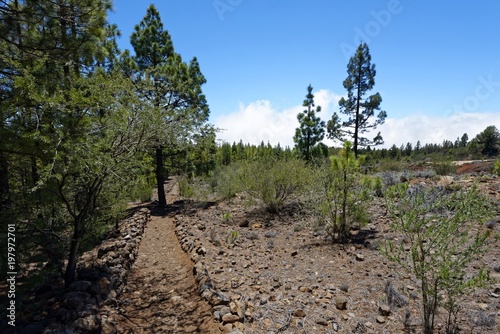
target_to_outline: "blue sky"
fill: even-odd
[[[149,5],[154,3],[161,15],[165,28],[171,34],[175,49],[187,62],[195,55],[208,82],[203,88],[211,110],[210,122],[225,130],[217,136],[221,140],[258,143],[262,140],[292,146],[294,130],[298,125],[296,118],[310,83],[313,87],[317,105],[324,107],[320,117],[326,121],[338,107],[338,99],[347,93],[341,84],[347,75],[346,68],[349,58],[361,40],[368,43],[377,72],[373,93],[380,92],[383,100],[381,106],[388,114],[387,123],[379,128],[387,146],[409,142],[433,143],[455,138],[467,132],[471,138],[489,125],[500,126],[500,2],[492,0],[476,2],[456,1],[400,0],[349,1],[327,0],[188,0],[136,1],[116,0],[109,21],[117,24],[123,35],[119,42],[121,49],[130,49],[129,38],[134,26],[143,18]]]

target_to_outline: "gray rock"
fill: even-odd
[[[347,308],[347,299],[345,297],[341,296],[337,296],[335,299],[335,305],[338,310],[346,310]]]

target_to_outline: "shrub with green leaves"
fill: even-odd
[[[274,213],[278,213],[286,202],[295,199],[306,191],[310,185],[311,177],[311,171],[304,161],[297,159],[293,159],[287,160],[270,158],[268,159],[261,159],[247,163],[243,169],[243,174],[245,186],[247,190],[252,196],[261,200],[265,203],[267,211]]]
[[[444,159],[437,160],[432,163],[432,168],[436,171],[437,175],[444,176],[448,175],[453,174],[455,173],[457,168],[450,159],[442,158]]]
[[[500,156],[499,156],[496,161],[494,167],[494,173],[499,176],[500,176]]]
[[[178,182],[179,192],[180,196],[188,200],[192,199],[194,195],[194,191],[193,187],[190,183],[188,178],[186,177],[181,177]]]
[[[321,188],[321,195],[319,208],[320,220],[325,225],[328,232],[334,241],[346,241],[350,235],[350,231],[354,224],[363,225],[367,222],[366,212],[363,204],[366,200],[369,193],[361,184],[360,163],[360,159],[356,159],[350,142],[345,142],[343,150],[340,151],[339,155],[330,157],[331,164],[323,169],[317,182]],[[372,181],[367,182],[371,185]]]
[[[487,219],[490,211],[485,205],[485,201],[476,188],[466,191],[449,192],[438,188],[411,187],[406,184],[399,184],[386,191],[387,206],[392,219],[392,228],[402,234],[402,239],[389,241],[382,247],[382,251],[390,260],[399,263],[405,272],[413,274],[420,284],[421,299],[423,314],[423,333],[428,334],[434,333],[434,325],[438,307],[444,307],[448,312],[446,333],[454,333],[457,313],[460,309],[460,298],[473,289],[486,283],[488,278],[487,271],[483,268],[473,275],[468,274],[468,266],[486,251],[491,231],[479,229],[473,225]]]
[[[228,166],[220,166],[215,169],[211,174],[209,181],[212,191],[216,193],[224,200],[229,200],[236,196],[236,194],[243,190],[243,186],[239,170],[240,166],[239,164],[232,164]]]

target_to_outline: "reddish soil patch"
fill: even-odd
[[[460,175],[461,174],[477,173],[482,172],[491,172],[493,168],[493,162],[491,161],[475,161],[471,162],[466,162],[462,164],[460,164],[457,168],[456,173]]]

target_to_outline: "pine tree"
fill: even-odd
[[[30,250],[44,251],[48,259],[58,265],[67,286],[75,279],[75,271],[81,242],[97,225],[116,217],[120,202],[138,173],[148,168],[141,152],[143,134],[148,124],[140,109],[131,107],[139,105],[131,89],[131,82],[113,69],[112,60],[116,59],[116,29],[106,23],[106,14],[111,2],[104,0],[85,0],[75,1],[61,0],[57,1],[11,1],[0,4],[0,15],[7,14],[0,21],[0,64],[5,71],[0,72],[1,97],[0,102],[0,156],[1,168],[9,173],[2,181],[2,197],[6,196],[9,203],[8,216],[16,222],[20,238],[24,246],[22,256],[30,256]],[[64,270],[64,257],[68,261]]]
[[[135,52],[135,56],[129,59],[125,53],[122,62],[136,83],[137,91],[154,117],[155,129],[151,135],[152,143],[155,148],[156,174],[158,193],[158,202],[160,207],[166,207],[166,198],[163,185],[165,179],[164,162],[166,149],[171,156],[178,154],[179,148],[193,139],[193,135],[199,132],[208,120],[209,109],[201,87],[206,81],[201,72],[197,59],[193,58],[188,65],[184,62],[179,54],[175,53],[170,34],[165,30],[159,13],[155,6],[151,5],[142,21],[135,28],[130,40]]]
[[[367,43],[360,44],[355,54],[350,60],[347,67],[348,77],[344,80],[343,85],[347,90],[348,94],[347,99],[343,98],[339,101],[340,113],[348,116],[347,121],[342,121],[337,113],[333,114],[332,119],[328,121],[327,126],[328,138],[335,139],[343,141],[352,137],[354,143],[353,148],[356,159],[358,156],[359,147],[363,147],[382,144],[384,142],[379,132],[372,141],[362,135],[366,132],[376,128],[378,125],[383,124],[387,115],[385,111],[380,111],[380,104],[382,99],[379,93],[365,97],[365,96],[373,87],[375,83],[374,79],[376,74],[375,65],[371,63],[371,57]],[[375,116],[375,111],[379,111],[374,121],[370,123],[370,119]]]
[[[301,126],[297,129],[294,138],[295,146],[301,157],[307,161],[311,160],[314,146],[323,140],[325,131],[325,122],[320,120],[321,119],[315,115],[321,111],[320,105],[315,108],[314,100],[314,96],[312,93],[313,88],[310,84],[307,88],[308,92],[302,106],[307,107],[303,112],[298,114],[297,118]]]
[[[499,154],[500,148],[500,131],[493,125],[489,126],[479,134],[475,138],[480,149],[482,154],[487,157],[493,157]]]

